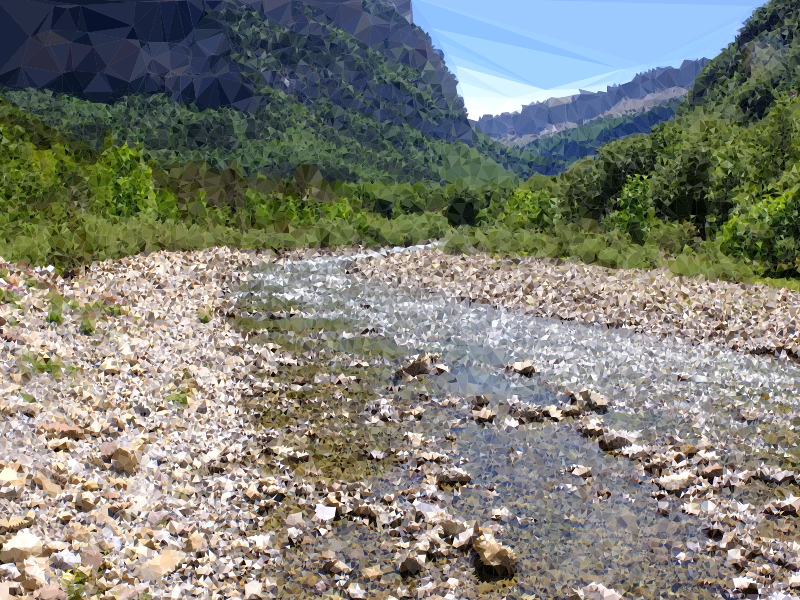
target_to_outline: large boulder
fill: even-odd
[[[482,568],[490,571],[493,575],[505,578],[513,576],[516,569],[517,557],[515,552],[496,541],[492,535],[488,533],[483,533],[473,542],[473,547],[479,557]]]

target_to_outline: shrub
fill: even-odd
[[[479,214],[487,205],[485,195],[481,193],[473,187],[464,187],[466,188],[456,189],[450,197],[447,207],[445,209],[445,215],[452,226],[457,227],[463,225],[467,225],[472,226],[476,224]]]
[[[763,267],[771,274],[786,272],[796,273],[800,265],[800,216],[799,203],[800,185],[796,185],[783,193],[776,197],[766,196],[750,206],[736,206],[728,220],[723,226],[719,238],[721,251],[733,256],[745,257],[763,263]]]
[[[512,194],[505,205],[503,213],[499,219],[502,223],[511,228],[532,227],[542,230],[550,228],[562,218],[561,206],[557,198],[553,197],[548,190],[532,191],[521,188]]]
[[[627,233],[633,241],[640,245],[647,239],[655,217],[655,211],[652,204],[651,187],[651,182],[646,176],[636,175],[629,176],[618,197],[616,204],[617,208],[603,220],[607,231],[618,229]]]

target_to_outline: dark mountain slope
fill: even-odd
[[[0,84],[10,87],[45,89],[102,102],[114,102],[130,94],[168,93],[175,101],[196,103],[201,109],[228,106],[251,111],[267,102],[260,88],[267,86],[286,91],[304,103],[324,101],[371,116],[376,121],[404,122],[437,139],[472,142],[473,133],[456,90],[457,82],[431,44],[430,38],[410,21],[410,4],[371,0],[342,2],[261,0],[72,0],[0,0],[0,17],[3,21],[4,43],[0,45]]]

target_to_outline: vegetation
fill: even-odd
[[[228,109],[201,111],[160,97],[134,97],[110,106],[41,92],[7,90],[0,107],[0,253],[6,260],[55,265],[62,272],[80,263],[161,249],[190,249],[218,245],[279,248],[301,245],[404,245],[441,238],[452,251],[518,253],[566,258],[616,267],[670,267],[675,273],[791,285],[785,278],[797,278],[800,265],[800,232],[797,224],[800,177],[800,104],[793,58],[798,11],[785,0],[772,0],[748,21],[737,40],[707,65],[673,119],[643,133],[599,144],[596,156],[581,158],[557,176],[537,175],[533,166],[551,158],[500,145],[477,133],[473,146],[434,140],[407,125],[364,123],[360,113],[348,112],[341,131],[322,116],[325,102],[304,104],[285,94],[264,88],[276,102],[255,115]],[[778,83],[762,97],[750,93],[765,82]],[[381,151],[368,141],[379,131]],[[61,310],[54,305],[52,321],[57,322]]]

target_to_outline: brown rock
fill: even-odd
[[[21,564],[28,558],[41,556],[43,552],[43,544],[41,539],[34,534],[26,530],[22,530],[4,543],[0,552],[0,563],[13,562],[17,564]]]
[[[471,477],[467,472],[460,468],[456,467],[449,467],[437,475],[437,483],[449,485],[462,484],[467,484],[471,481]]]
[[[398,566],[399,573],[400,572],[402,576],[411,577],[415,576],[425,568],[425,556],[420,554],[408,553],[401,556]]]
[[[201,552],[206,550],[208,546],[205,537],[198,533],[195,533],[190,535],[185,545],[184,550],[189,553]]]
[[[11,517],[0,519],[0,535],[4,535],[9,533],[13,533],[31,526],[35,521],[35,512],[31,510],[24,516]]]
[[[47,423],[41,426],[41,429],[48,439],[67,438],[71,439],[78,442],[84,438],[84,432],[82,428],[73,425],[69,425],[62,423]]]
[[[37,471],[32,478],[33,483],[44,491],[47,496],[54,497],[58,496],[62,491],[61,486],[54,482],[43,472]]]
[[[475,421],[479,423],[493,422],[496,417],[496,413],[486,408],[478,410],[472,410],[472,416]]]
[[[29,557],[24,560],[20,566],[21,577],[19,578],[19,582],[26,591],[34,591],[40,589],[48,583],[48,568],[46,559],[39,557]]]
[[[514,551],[497,542],[491,534],[483,533],[474,542],[473,547],[477,553],[481,563],[482,567],[492,571],[494,575],[505,578],[513,575],[516,569],[517,556]]]
[[[702,478],[709,479],[713,479],[716,477],[722,477],[724,473],[724,468],[715,462],[713,465],[710,465],[701,470],[700,474]]]
[[[139,465],[140,459],[137,452],[121,447],[117,447],[114,451],[111,458],[112,458],[113,464],[116,468],[129,474],[133,474]]]
[[[634,440],[632,436],[628,433],[623,431],[610,430],[601,436],[598,441],[601,450],[606,451],[614,451],[633,444]]]
[[[323,566],[324,571],[335,575],[346,574],[352,573],[353,569],[343,562],[335,559],[331,559],[326,562]]]

